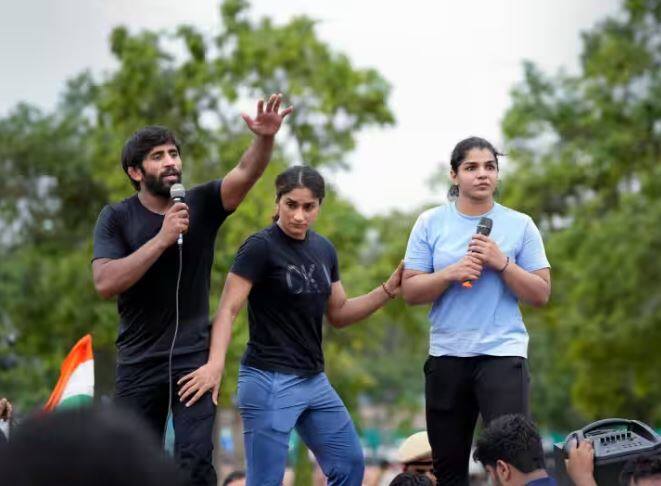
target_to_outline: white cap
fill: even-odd
[[[400,446],[398,450],[398,458],[399,462],[404,463],[415,462],[415,461],[431,459],[432,450],[431,449],[426,431],[421,431],[409,436]]]

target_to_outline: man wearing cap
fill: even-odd
[[[406,439],[400,446],[398,450],[398,460],[402,465],[402,472],[426,475],[436,484],[435,476],[433,475],[432,452],[426,431],[422,431],[413,434]]]

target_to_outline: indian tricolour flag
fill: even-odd
[[[58,408],[76,407],[91,404],[94,392],[94,364],[92,348],[92,337],[88,334],[79,340],[62,363],[60,377],[48,401],[44,407],[44,411],[51,411]]]

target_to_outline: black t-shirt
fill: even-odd
[[[189,230],[183,237],[182,270],[179,294],[179,329],[173,355],[181,355],[207,349],[209,344],[209,295],[211,266],[213,261],[215,239],[220,226],[229,214],[222,206],[220,195],[221,180],[215,180],[186,191],[186,202],[189,207]],[[175,243],[163,252],[137,283],[119,295],[117,304],[120,320],[117,342],[119,364],[132,364],[142,362],[148,359],[168,356],[174,331],[176,314],[175,301],[179,260],[177,244]],[[99,215],[94,234],[94,259],[103,258],[119,259],[130,255],[159,233],[165,216],[150,211],[142,205],[137,194],[116,204],[105,206]]]
[[[277,224],[273,225],[248,238],[239,250],[230,272],[250,280],[253,284],[248,298],[249,332],[250,337],[242,362],[246,365],[265,370],[308,376],[323,371],[324,363],[322,348],[322,324],[331,290],[331,284],[339,280],[339,273],[336,251],[331,242],[309,229],[304,240],[293,239],[285,234]]]

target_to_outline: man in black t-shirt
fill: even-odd
[[[270,159],[275,136],[284,118],[293,110],[289,107],[280,112],[281,95],[272,95],[266,103],[258,101],[256,118],[241,115],[256,138],[239,162],[225,177],[193,188],[186,193],[186,202],[173,202],[170,196],[170,187],[181,180],[182,163],[179,146],[173,134],[163,127],[145,127],[134,134],[126,143],[122,155],[122,166],[138,193],[120,202],[104,207],[97,222],[94,235],[93,273],[96,290],[104,298],[118,297],[119,331],[116,343],[118,351],[116,387],[116,401],[139,412],[157,434],[162,436],[171,397],[175,439],[175,454],[190,484],[216,484],[216,475],[211,463],[212,445],[212,429],[216,400],[214,394],[206,393],[191,407],[182,404],[170,384],[206,363],[209,349],[209,286],[216,234],[225,219],[239,204],[263,172]],[[183,245],[177,245],[179,234],[183,234]]]

